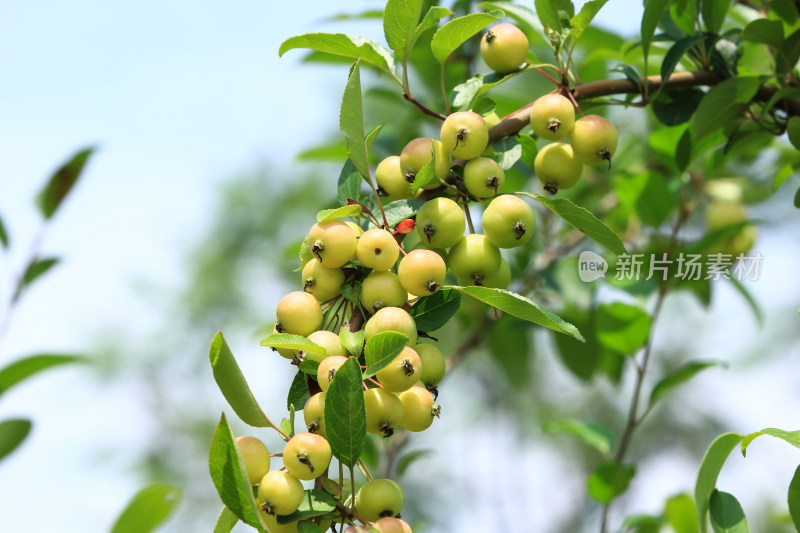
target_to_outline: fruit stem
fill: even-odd
[[[356,463],[356,464],[361,472],[368,481],[373,481],[374,479],[373,477],[364,463],[363,460],[359,459]]]
[[[403,95],[405,99],[417,107],[417,108],[422,114],[434,117],[442,121],[443,121],[447,118],[446,115],[436,112],[428,108],[413,97],[407,90]]]
[[[474,234],[475,232],[474,226],[472,220],[469,209],[469,203],[467,199],[466,198],[463,200],[464,210],[469,229],[471,234]]]
[[[369,381],[374,384],[380,388],[384,388],[379,382],[374,379],[374,378],[371,377],[366,380]]]
[[[571,101],[578,111],[582,117],[584,116],[584,112],[582,110],[580,106],[574,97],[572,93],[572,91],[569,87],[565,87],[565,92],[567,96]]]
[[[538,72],[546,78],[556,84],[560,86],[561,84],[558,80],[554,78],[545,72],[540,68],[535,66],[535,70]],[[526,61],[526,64],[531,65],[530,61]]]

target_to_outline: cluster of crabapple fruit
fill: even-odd
[[[390,363],[362,381],[367,432],[389,438],[399,428],[416,433],[428,429],[441,409],[435,402],[446,367],[444,355],[415,324],[413,307],[445,285],[448,276],[459,285],[506,289],[511,281],[511,271],[500,250],[523,246],[533,238],[536,219],[532,207],[517,195],[500,193],[505,181],[504,169],[492,158],[489,129],[501,121],[493,111],[486,118],[470,110],[450,113],[442,122],[439,139],[415,138],[400,153],[381,160],[375,171],[377,203],[407,199],[423,200],[412,219],[389,225],[384,214],[384,224],[365,207],[357,222],[323,218],[311,227],[304,244],[308,252],[302,266],[301,289],[285,295],[278,304],[274,332],[304,337],[322,350],[272,348],[285,358],[312,375],[306,378],[310,396],[302,409],[307,430],[290,437],[282,454],[284,469],[269,472],[270,455],[264,443],[252,437],[238,437],[239,445],[251,483],[257,487],[257,501],[272,531],[297,531],[277,523],[275,516],[296,512],[303,498],[302,480],[327,479],[332,450],[326,438],[325,397],[338,370],[352,357],[365,369],[363,349],[353,349],[352,339],[357,337],[361,347],[383,331],[401,333],[408,342]],[[617,143],[617,131],[609,121],[593,114],[576,120],[572,100],[553,92],[533,102],[530,123],[536,136],[553,142],[537,152],[534,170],[549,193],[575,186],[585,165],[609,162]],[[399,516],[403,503],[403,491],[395,481],[369,478],[351,498],[354,508],[350,515],[336,515],[351,524],[347,531],[362,531],[354,519],[382,533],[408,533],[412,530]],[[483,61],[501,74],[519,69],[528,53],[528,40],[519,28],[506,23],[494,25],[481,39]],[[480,233],[476,233],[467,206],[474,201],[484,204]],[[412,187],[425,168],[425,181]],[[570,144],[562,142],[569,134]]]

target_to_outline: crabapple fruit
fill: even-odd
[[[331,356],[326,358],[318,365],[317,376],[317,380],[320,387],[323,392],[327,392],[327,391],[334,376],[339,367],[346,362],[347,357],[343,356]]]
[[[367,520],[374,522],[383,517],[393,517],[400,513],[404,502],[404,495],[402,489],[397,483],[390,479],[375,479],[363,485],[356,494],[355,502],[356,512]]]
[[[417,330],[416,325],[412,317],[405,310],[398,307],[385,307],[378,310],[367,322],[364,328],[365,336],[365,340],[369,340],[372,336],[385,331],[392,331],[404,334],[409,339],[408,346],[416,344],[417,338]]]
[[[446,361],[441,351],[435,346],[431,344],[415,344],[414,349],[418,355],[422,364],[418,379],[427,387],[434,387],[439,384],[445,375],[446,367]]]
[[[467,160],[473,159],[481,155],[487,147],[489,138],[487,125],[482,116],[472,111],[459,111],[451,114],[446,118],[441,127],[440,134],[441,141],[447,151],[456,158]]]
[[[380,533],[413,533],[411,527],[404,520],[392,517],[384,517],[374,522],[372,527],[376,529]]]
[[[391,436],[395,428],[399,425],[402,418],[402,403],[398,397],[385,389],[376,387],[368,389],[364,391],[364,397],[366,417],[366,431],[372,434],[381,434],[386,437]]]
[[[507,194],[499,196],[493,200],[485,210],[482,217],[482,225],[484,233],[491,242],[500,248],[511,248],[524,245],[532,239],[536,221],[533,209],[527,202],[517,196]]]
[[[618,133],[612,122],[598,115],[586,115],[576,121],[570,134],[570,142],[576,159],[583,164],[592,165],[607,162],[610,168],[610,161],[616,150],[618,141]]]
[[[375,172],[375,176],[378,186],[389,196],[395,199],[403,199],[410,198],[413,194],[410,184],[406,179],[401,169],[400,155],[392,155],[382,160],[378,165]]]
[[[328,441],[321,435],[308,432],[302,432],[294,435],[286,444],[283,453],[283,463],[289,473],[301,480],[309,480],[317,478],[325,472],[331,460],[332,452]]]
[[[278,304],[276,311],[278,323],[276,327],[279,332],[305,336],[317,330],[322,323],[322,309],[314,296],[304,291],[294,291],[284,296]]]
[[[345,356],[345,350],[338,335],[332,332],[325,330],[317,330],[306,337],[315,344],[325,349],[325,353],[309,350],[299,350],[294,353],[299,362],[307,359],[319,363],[325,358],[329,356]]]
[[[357,258],[365,267],[370,268],[376,271],[385,271],[391,269],[398,259],[400,252],[399,246],[393,235],[388,231],[382,229],[374,228],[368,230],[358,239],[357,250]]]
[[[530,121],[536,135],[548,141],[559,141],[565,138],[571,131],[575,122],[575,114],[572,102],[562,94],[552,93],[540,97],[532,104]]]
[[[537,154],[534,161],[534,169],[545,190],[552,195],[561,189],[569,189],[577,183],[583,171],[583,164],[575,157],[572,146],[562,143],[554,143],[544,146]]]
[[[373,313],[384,307],[401,307],[407,302],[408,296],[407,290],[404,287],[396,274],[390,271],[379,271],[370,273],[362,282],[362,289],[360,297],[361,304],[370,312]]]
[[[356,235],[351,227],[341,220],[331,220],[314,224],[308,234],[308,241],[313,255],[325,266],[331,268],[341,267],[351,260],[356,253],[357,241]]]
[[[270,462],[269,452],[265,444],[260,440],[254,437],[248,436],[240,436],[236,438],[236,443],[242,456],[251,485],[256,485],[269,470]]]
[[[449,265],[451,270],[456,277],[463,280],[470,280],[475,285],[483,285],[484,279],[494,273],[500,265],[501,255],[498,247],[488,240],[484,235],[470,234],[465,236],[455,245],[451,249],[449,255]]]
[[[520,66],[527,56],[529,45],[526,35],[517,27],[508,23],[500,23],[489,29],[481,38],[480,47],[481,56],[486,64],[493,70],[502,74],[512,72]]]
[[[414,183],[417,173],[434,158],[434,173],[437,179],[444,180],[449,173],[450,167],[450,157],[446,152],[441,142],[435,139],[427,138],[416,138],[411,141],[405,146],[400,155],[400,167],[402,175],[408,184]],[[437,188],[441,184],[437,181],[427,185],[422,188],[426,189]]]
[[[466,226],[464,212],[456,202],[448,198],[439,197],[426,201],[417,211],[415,224],[421,240],[432,248],[448,248],[452,246],[463,236]]]
[[[386,366],[377,372],[376,376],[381,385],[387,390],[394,392],[401,392],[411,387],[419,380],[419,376],[422,364],[418,354],[410,346],[405,346],[399,354]]]
[[[325,436],[324,411],[326,392],[320,392],[311,396],[306,402],[303,408],[304,419],[308,432],[320,435]]]
[[[434,399],[432,393],[425,388],[418,386],[414,386],[397,394],[401,401],[403,406],[403,413],[400,425],[408,431],[416,432],[420,432],[430,427],[434,418],[439,415],[440,406],[434,404]]]
[[[499,190],[505,182],[505,173],[499,164],[495,161],[487,157],[479,157],[469,161],[464,168],[463,180],[468,192],[477,198],[486,198],[496,196]]]
[[[312,258],[303,268],[302,272],[303,290],[313,295],[319,302],[324,302],[333,298],[341,294],[341,286],[344,282],[345,276],[343,271],[339,268],[331,268],[324,266],[317,258]]]
[[[303,499],[304,489],[300,481],[296,477],[285,471],[279,470],[268,472],[261,480],[258,486],[257,499],[262,510],[269,515],[288,515],[297,510]]]
[[[415,296],[427,296],[436,291],[444,282],[447,270],[446,264],[439,254],[431,250],[415,249],[405,255],[398,264],[397,276],[405,291]]]

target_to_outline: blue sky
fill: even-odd
[[[0,209],[15,244],[28,243],[39,226],[31,200],[53,168],[79,147],[96,143],[100,147],[82,182],[57,216],[45,240],[45,253],[63,256],[63,264],[37,284],[17,310],[9,333],[0,346],[0,365],[20,355],[50,350],[80,352],[105,324],[127,323],[132,331],[148,330],[150,314],[136,293],[136,278],[167,284],[181,278],[181,252],[203,232],[218,184],[266,159],[290,169],[292,156],[336,128],[339,99],[346,73],[342,68],[315,69],[298,63],[302,53],[294,51],[279,59],[276,51],[285,38],[308,31],[342,31],[382,40],[379,23],[321,23],[328,14],[382,7],[382,2],[327,2],[300,0],[290,2],[181,0],[128,2],[89,0],[27,2],[0,0]],[[94,463],[97,450],[137,442],[136,424],[118,424],[138,392],[121,390],[99,400],[76,368],[36,379],[1,400],[0,419],[16,415],[33,416],[36,426],[28,444],[0,466],[0,514],[5,531],[105,531],[137,485],[119,472],[100,472]],[[612,0],[598,17],[598,22],[633,35],[638,32],[640,1]],[[0,261],[2,280],[18,268],[25,246]],[[50,483],[64,496],[51,498]],[[797,260],[796,250],[787,252],[786,261]],[[766,297],[780,297],[765,284]]]

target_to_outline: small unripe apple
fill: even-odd
[[[583,164],[592,165],[607,162],[610,168],[610,161],[616,150],[618,141],[618,133],[612,122],[598,115],[586,115],[576,121],[570,134],[570,142],[576,158]]]
[[[569,189],[577,183],[583,171],[583,164],[575,157],[572,146],[563,143],[553,143],[545,146],[538,152],[534,161],[534,169],[540,181],[544,186],[545,191],[553,195],[560,189]]]
[[[358,259],[363,265],[376,271],[385,271],[391,269],[396,263],[400,253],[399,245],[392,234],[388,231],[383,229],[374,228],[368,230],[358,239],[357,250],[357,255]]]
[[[265,444],[260,440],[251,436],[240,436],[236,438],[236,443],[242,456],[248,476],[251,485],[256,485],[269,470],[270,464],[270,457],[269,452]]]
[[[416,325],[412,317],[403,309],[396,307],[384,307],[376,312],[367,322],[364,328],[365,336],[365,340],[369,340],[372,336],[385,331],[392,331],[404,334],[409,340],[408,345],[413,346],[417,340],[417,330]]]
[[[507,289],[511,280],[511,274],[510,267],[506,260],[501,257],[501,263],[498,270],[486,277],[483,281],[485,286],[490,288]]]
[[[331,356],[325,358],[319,365],[317,371],[317,380],[320,387],[323,392],[327,392],[331,382],[333,379],[337,370],[347,361],[347,357],[341,356]]]
[[[386,437],[391,436],[395,428],[397,428],[402,418],[402,403],[396,395],[382,388],[369,388],[364,391],[364,397],[366,416],[366,431],[372,434],[380,434]]]
[[[551,141],[559,141],[565,138],[572,130],[575,120],[575,114],[572,102],[561,94],[551,93],[539,97],[533,104],[531,111],[530,121],[535,133],[542,138]]]
[[[492,201],[483,213],[482,222],[483,232],[491,242],[500,248],[511,248],[521,246],[530,241],[533,236],[536,222],[534,212],[530,205],[518,196],[506,194],[499,196]]]
[[[313,295],[319,302],[324,302],[333,298],[341,294],[341,286],[344,282],[345,276],[343,271],[339,268],[331,268],[325,267],[317,258],[312,258],[303,268],[302,272],[303,290]]]
[[[408,298],[407,291],[404,287],[396,274],[390,271],[381,271],[379,272],[373,272],[362,281],[362,289],[360,299],[361,303],[369,312],[374,313],[380,309],[386,307],[401,307],[406,304]]]
[[[392,517],[384,517],[373,523],[373,527],[380,533],[413,533],[411,527],[404,520]]]
[[[470,160],[464,167],[463,180],[465,186],[470,193],[477,198],[485,198],[497,196],[499,190],[505,182],[505,174],[501,166],[495,160],[485,157],[480,157]]]
[[[415,249],[408,253],[401,260],[398,266],[398,278],[404,289],[409,293],[415,296],[428,296],[437,290],[444,282],[447,270],[446,264],[439,254],[431,250]]]
[[[269,515],[288,515],[297,510],[303,499],[304,489],[300,481],[289,473],[279,470],[266,473],[259,483],[257,499],[262,510]]]
[[[368,482],[361,487],[356,495],[355,502],[356,512],[367,520],[374,522],[385,516],[394,517],[401,512],[404,501],[404,497],[402,489],[397,483],[390,479],[375,479]]]
[[[439,180],[444,180],[449,173],[450,167],[450,158],[440,141],[429,138],[416,138],[411,141],[405,146],[400,155],[400,165],[402,174],[404,178],[409,184],[414,183],[416,175],[419,171],[433,159],[435,159],[434,166],[434,171],[437,181],[424,186],[423,189],[432,189],[440,186]]]
[[[451,271],[460,279],[472,281],[474,285],[483,285],[483,281],[500,267],[501,255],[499,249],[483,235],[475,234],[469,234],[464,237],[450,250],[449,263]]]
[[[402,403],[403,407],[403,415],[401,421],[401,426],[409,431],[416,432],[424,431],[432,424],[434,417],[438,416],[440,410],[439,406],[434,404],[434,399],[432,394],[427,389],[417,386],[413,386],[408,389],[399,393],[398,396]]]
[[[488,133],[488,127],[482,116],[472,111],[459,111],[449,115],[442,124],[440,134],[441,141],[447,151],[456,158],[467,160],[473,159],[481,155],[487,147],[489,138]]]
[[[402,350],[388,365],[377,372],[376,376],[378,380],[385,389],[392,392],[401,392],[411,387],[418,381],[422,364],[418,354],[410,346],[405,346]]]
[[[352,259],[356,251],[357,242],[355,233],[348,225],[340,220],[332,220],[314,224],[308,235],[308,241],[313,255],[325,266],[331,268],[337,268],[342,266]]]
[[[276,312],[278,322],[277,329],[281,332],[303,336],[306,336],[318,329],[322,322],[322,310],[317,300],[311,294],[301,291],[294,291],[283,297],[278,304]]]
[[[324,417],[326,392],[319,392],[309,397],[303,408],[304,419],[308,432],[325,436],[325,424]]]
[[[415,223],[420,239],[429,246],[435,248],[448,248],[452,246],[463,236],[466,226],[464,212],[456,202],[448,198],[438,197],[428,201],[420,207],[417,213]]]
[[[298,350],[294,352],[298,361],[308,360],[312,360],[319,363],[325,358],[329,356],[345,356],[345,350],[338,335],[330,331],[324,330],[318,330],[308,335],[307,339],[311,341],[315,344],[325,349],[325,353],[308,350]]]
[[[748,214],[744,206],[737,201],[722,201],[713,201],[706,207],[705,216],[709,229],[714,230],[740,224],[749,220]],[[757,226],[750,224],[745,224],[736,233],[716,243],[711,250],[715,253],[730,254],[734,259],[741,254],[745,254],[751,250],[758,236]]]
[[[332,452],[329,443],[323,436],[308,432],[302,432],[294,435],[285,445],[283,453],[283,463],[289,473],[301,480],[308,480],[315,479],[325,473],[331,460]]]
[[[504,74],[514,71],[520,66],[527,56],[529,44],[526,35],[517,27],[508,23],[501,23],[495,25],[483,35],[480,45],[481,56],[486,64],[495,71]]]
[[[445,375],[446,367],[446,361],[444,356],[440,350],[435,346],[431,344],[418,344],[413,347],[420,358],[422,365],[422,369],[419,375],[419,381],[423,383],[426,387],[434,387],[439,384]]]
[[[396,199],[404,199],[412,197],[411,185],[406,179],[401,169],[400,155],[392,155],[381,161],[376,168],[375,175],[378,186],[389,196]]]
[[[278,354],[287,359],[294,359],[296,354],[294,350],[283,348],[271,348],[272,350],[277,352]],[[273,327],[272,334],[282,333],[278,329],[277,325]]]

